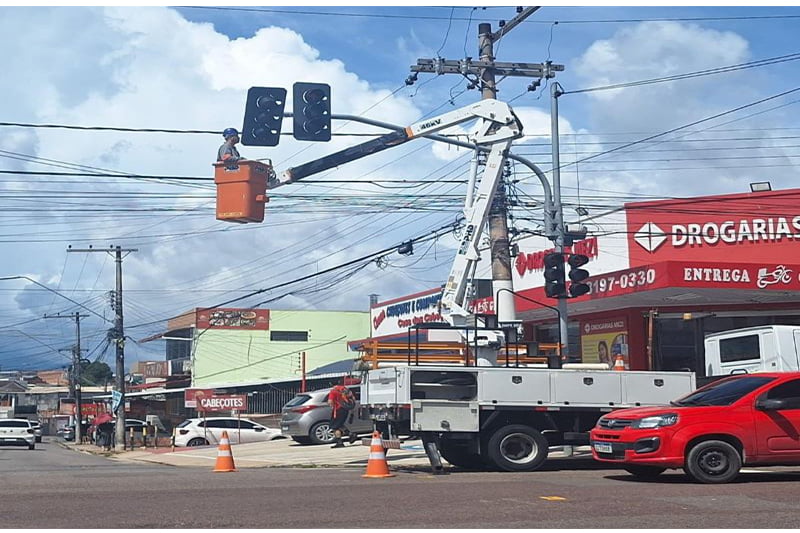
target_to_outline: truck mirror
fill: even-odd
[[[787,401],[783,399],[770,399],[762,398],[757,400],[755,405],[756,409],[765,411],[769,411],[785,409],[788,407]]]

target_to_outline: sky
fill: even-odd
[[[192,7],[0,7],[0,40],[7,51],[0,83],[0,345],[0,370],[61,368],[68,365],[76,330],[72,321],[43,318],[52,314],[85,313],[81,341],[88,359],[114,362],[105,338],[114,318],[108,297],[115,284],[113,257],[107,253],[66,252],[68,248],[130,248],[123,261],[126,361],[164,359],[164,342],[135,342],[164,330],[166,319],[193,308],[215,306],[367,311],[371,293],[385,300],[437,287],[445,281],[453,255],[471,153],[427,140],[414,141],[273,191],[262,224],[240,225],[214,220],[213,164],[225,127],[240,127],[249,86],[290,87],[298,81],[330,84],[332,113],[356,115],[403,126],[479,101],[480,93],[461,75],[420,74],[413,86],[405,83],[417,58],[478,58],[477,25],[513,19],[514,7],[204,6]],[[799,124],[796,28],[800,9],[789,7],[542,7],[494,45],[497,61],[563,64],[556,80],[566,93],[559,98],[562,197],[566,221],[577,221],[576,207],[587,209],[589,232],[605,237],[603,269],[625,268],[623,225],[613,216],[626,201],[747,192],[752,181],[770,181],[774,190],[795,187]],[[509,102],[524,124],[525,136],[511,147],[550,175],[550,86],[527,90],[533,79],[499,79],[498,99]],[[336,120],[331,143],[298,142],[286,133],[275,148],[239,146],[243,157],[271,159],[277,172],[367,140],[385,130]],[[528,169],[516,165],[512,227],[525,237],[541,230],[542,187]],[[417,238],[414,255],[387,254],[378,260],[357,260]],[[690,78],[602,90],[590,89],[698,72]],[[522,242],[532,251],[549,246],[540,236]],[[111,131],[97,128],[118,128],[161,131]],[[648,142],[624,145],[673,130]],[[451,133],[468,133],[468,125]]]

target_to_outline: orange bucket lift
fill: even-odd
[[[250,222],[263,222],[265,205],[268,200],[266,193],[267,183],[272,171],[271,165],[260,161],[241,160],[234,165],[227,165],[223,163],[214,163],[215,171],[215,176],[214,180],[217,187],[216,202],[216,219],[231,222],[245,223]]]

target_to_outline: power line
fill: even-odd
[[[794,53],[786,55],[780,56],[749,62],[733,65],[720,67],[650,79],[594,87],[562,92],[565,95],[624,88],[689,79],[730,72],[793,61],[800,59],[800,53]]]

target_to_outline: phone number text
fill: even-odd
[[[643,287],[653,284],[656,278],[656,271],[653,269],[644,269],[621,274],[609,275],[593,279],[588,282],[590,286],[592,294],[612,292],[616,289],[627,289]]]

